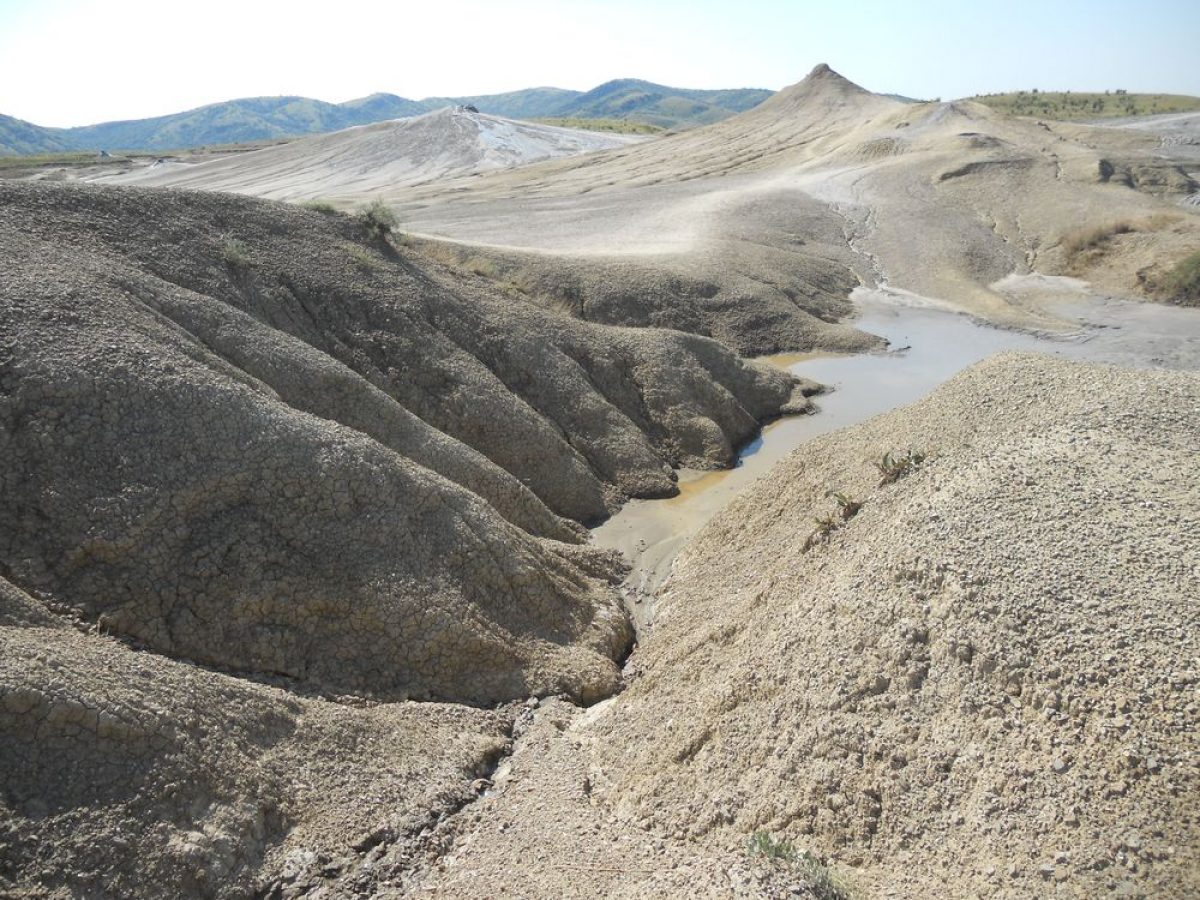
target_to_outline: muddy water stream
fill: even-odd
[[[1051,337],[995,328],[933,306],[912,305],[912,296],[864,290],[855,293],[859,314],[855,325],[889,340],[889,352],[849,356],[794,354],[767,358],[771,362],[833,389],[816,399],[816,414],[788,417],[770,424],[742,450],[734,468],[720,471],[679,471],[680,495],[666,500],[632,500],[615,516],[593,531],[595,545],[619,549],[634,566],[625,586],[631,613],[639,629],[652,618],[653,593],[663,584],[679,551],[701,527],[750,483],[769,472],[776,462],[803,442],[913,402],[971,364],[1000,351],[1035,351],[1058,356],[1136,366],[1162,366],[1195,370],[1200,367],[1200,311],[1108,299],[1073,298],[1056,304],[1054,311],[1074,325],[1071,330]]]

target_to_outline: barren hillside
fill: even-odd
[[[1086,896],[1187,897],[1196,894],[1200,824],[1195,810],[1198,627],[1200,499],[1194,480],[1200,379],[1194,373],[1133,371],[1013,354],[980,363],[921,402],[803,446],[716,517],[684,553],[660,598],[660,613],[627,666],[627,690],[584,714],[538,711],[545,727],[517,751],[509,782],[475,814],[454,820],[455,854],[426,884],[436,896],[486,897],[513,891],[532,896],[805,896],[815,867],[800,851],[826,862],[850,896]],[[754,832],[795,850],[761,872],[746,848]],[[927,458],[887,485],[873,463],[911,447]],[[536,847],[571,847],[568,858],[595,860],[584,883]],[[844,522],[831,489],[862,505]],[[814,541],[815,519],[830,517],[840,525]],[[518,872],[508,861],[531,858]]]
[[[624,560],[590,543],[588,530],[629,502],[679,495],[679,468],[730,468],[767,419],[813,410],[821,386],[747,355],[779,351],[879,351],[884,342],[847,319],[867,293],[909,328],[917,304],[1050,334],[1063,323],[1048,304],[1106,291],[1152,295],[1173,264],[1200,249],[1188,122],[1157,123],[1157,131],[1016,120],[974,103],[908,104],[867,92],[822,66],[747,113],[692,132],[586,153],[612,139],[452,110],[136,176],[148,186],[0,180],[0,883],[0,895],[23,897],[734,897],[1119,896],[1185,898],[1200,893],[1197,743],[1200,573],[1200,349],[1189,310],[1110,302],[1159,317],[1094,318],[1141,335],[1110,357],[1128,368],[1009,353],[974,365],[917,403],[805,443],[707,521],[632,629]],[[893,377],[914,397],[986,350],[922,375],[920,365],[965,332],[933,329],[921,355],[895,346],[867,389]],[[1071,314],[1077,342],[1092,338],[1091,304]],[[342,212],[263,198],[334,198]],[[401,231],[366,201],[380,196],[401,216]]]
[[[5,441],[3,560],[10,577],[111,630],[175,655],[365,692],[491,700],[526,695],[535,686],[593,696],[611,690],[627,635],[623,611],[604,581],[613,566],[595,554],[540,539],[579,541],[578,522],[602,517],[625,497],[673,493],[673,464],[725,464],[762,417],[806,405],[801,386],[784,374],[746,364],[715,342],[671,333],[604,328],[549,315],[480,285],[462,284],[366,233],[356,220],[244,199],[123,189],[11,184],[2,187],[0,233],[8,264],[3,274]]]
[[[1136,131],[1011,118],[972,102],[907,104],[863,90],[822,65],[805,79],[745,113],[715,125],[591,157],[526,167],[465,182],[386,192],[408,229],[511,250],[554,253],[554,268],[570,259],[582,284],[583,316],[603,320],[607,310],[599,292],[614,292],[613,279],[627,278],[631,294],[647,265],[706,280],[717,288],[707,305],[741,306],[785,324],[784,329],[727,328],[721,338],[745,350],[776,351],[781,333],[796,341],[783,310],[796,305],[821,317],[848,311],[842,304],[847,283],[880,284],[1003,323],[1055,327],[1039,296],[1012,297],[995,283],[1006,276],[1031,273],[1087,275],[1097,260],[1071,253],[1071,236],[1077,232],[1134,222],[1131,232],[1153,232],[1149,248],[1115,237],[1104,256],[1127,291],[1137,291],[1139,269],[1173,264],[1200,246],[1200,224],[1179,200],[1198,189],[1186,148]],[[802,339],[821,347],[828,337],[811,328]],[[537,270],[538,257],[521,257],[522,268]],[[694,303],[676,294],[660,306]]]
[[[531,163],[546,159],[623,146],[637,139],[627,135],[607,134],[515,121],[452,106],[420,116],[393,120],[300,139],[255,151],[199,162],[169,160],[123,175],[100,179],[110,183],[165,186],[224,191],[285,200],[352,200],[403,187]]]

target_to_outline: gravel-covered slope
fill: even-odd
[[[1195,373],[1131,371],[1008,354],[977,365],[920,403],[805,445],[713,520],[680,558],[654,625],[632,660],[633,683],[589,729],[595,797],[623,821],[639,822],[654,833],[735,851],[754,830],[770,830],[826,856],[867,895],[1126,896],[1185,897],[1200,891],[1196,697],[1200,591],[1199,378]],[[884,487],[873,465],[886,452],[912,446],[932,454],[921,468]],[[862,510],[824,541],[806,548],[816,517],[837,513],[831,489],[863,502]]]

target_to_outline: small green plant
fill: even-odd
[[[834,876],[825,864],[806,851],[799,851],[787,839],[777,839],[767,831],[756,831],[749,839],[747,853],[752,858],[765,858],[773,864],[782,864],[793,868],[807,885],[818,900],[849,900],[849,892]]]
[[[370,236],[378,240],[384,240],[391,234],[398,221],[393,211],[384,203],[380,200],[374,200],[360,213],[359,219]]]
[[[250,267],[251,262],[247,248],[240,240],[230,238],[225,240],[222,246],[222,256],[227,265],[234,269],[245,269]]]
[[[779,860],[792,863],[797,857],[797,852],[792,844],[785,839],[777,839],[769,832],[760,830],[753,833],[748,841],[748,852],[751,857],[764,857],[771,860]]]
[[[328,215],[336,214],[337,210],[331,202],[320,200],[310,200],[298,204],[303,208],[307,209]]]
[[[802,550],[807,551],[828,539],[832,533],[840,528],[860,511],[863,505],[863,501],[856,500],[842,492],[829,491],[826,496],[833,498],[838,508],[836,513],[815,518],[816,527],[806,540]]]
[[[831,491],[826,495],[832,497],[835,501],[838,507],[841,518],[843,522],[848,521],[856,515],[862,507],[863,502],[856,500],[841,492]]]
[[[807,551],[828,539],[830,535],[840,527],[842,523],[833,515],[815,518],[816,527],[806,540],[802,550]]]
[[[897,453],[887,452],[875,465],[881,476],[880,487],[892,484],[916,469],[926,460],[926,454],[922,451],[909,449],[903,453]]]

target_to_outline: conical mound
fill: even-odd
[[[899,101],[870,92],[841,75],[826,64],[821,62],[800,82],[784,88],[741,117],[746,120],[828,114],[839,110],[855,114],[870,114],[902,105]]]

